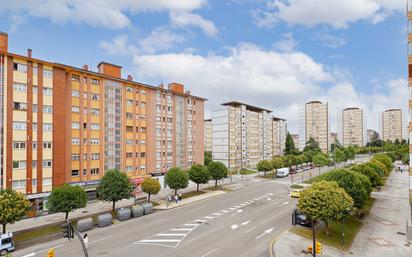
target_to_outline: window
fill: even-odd
[[[127,139],[126,141],[126,145],[133,145],[134,141],[133,139]]]
[[[26,147],[26,142],[13,142],[13,149],[25,149]]]
[[[80,77],[77,75],[72,75],[72,81],[80,82]]]
[[[83,169],[83,176],[86,176],[87,174],[87,169]]]
[[[18,189],[25,188],[26,186],[26,180],[13,180],[12,185],[13,189]]]
[[[46,149],[51,149],[52,147],[52,142],[43,142],[43,148]]]
[[[71,160],[75,161],[79,161],[80,159],[80,155],[78,154],[72,154],[71,156]]]
[[[84,107],[83,112],[83,114],[87,115],[88,111],[87,107]]]
[[[72,97],[79,97],[80,96],[80,92],[77,90],[72,90]]]
[[[133,132],[133,126],[126,126],[126,132]]]
[[[27,85],[22,83],[13,83],[13,90],[17,92],[27,92]]]
[[[88,158],[88,157],[87,153],[84,153],[83,156],[83,160],[87,160]]]
[[[32,129],[33,131],[37,131],[37,123],[33,123],[32,125]]]
[[[14,63],[13,65],[14,71],[23,72],[23,73],[27,73],[27,65],[18,63]]]
[[[126,166],[126,172],[131,172],[135,169],[134,168],[133,166]]]
[[[100,158],[99,159],[100,155],[99,153],[92,153],[91,156],[91,160],[99,160]]]
[[[43,108],[43,113],[50,114],[52,114],[53,110],[52,106],[44,105]]]
[[[99,168],[91,168],[90,170],[90,174],[93,175],[98,175],[99,173]]]
[[[91,100],[98,100],[96,101],[100,100],[100,98],[99,94],[91,94]]]
[[[95,116],[99,116],[100,114],[100,110],[98,109],[91,109],[91,115]]]
[[[75,113],[79,113],[80,112],[80,108],[77,106],[72,106],[72,112]]]
[[[37,76],[38,74],[38,67],[33,67],[33,76]]]
[[[145,165],[141,165],[140,168],[140,170],[145,170]]]
[[[127,100],[126,103],[128,106],[132,106],[133,104],[133,100]]]
[[[33,160],[32,164],[32,168],[37,168],[37,160]]]
[[[26,167],[26,161],[13,161],[12,165],[13,169],[25,169]]]
[[[146,95],[146,91],[142,89],[141,92],[142,95]]]
[[[142,120],[146,120],[146,115],[142,114],[140,116],[141,121]]]
[[[22,131],[26,130],[27,129],[27,125],[26,122],[13,122],[13,130]]]
[[[99,84],[99,80],[95,79],[91,79],[91,84],[99,85],[97,84]]]
[[[35,149],[37,149],[37,142],[32,142],[32,147],[33,151]]]
[[[90,141],[90,144],[93,145],[99,145],[100,143],[100,139],[94,138],[93,137]]]
[[[42,165],[43,163],[43,167],[47,168],[48,167],[52,167],[52,160],[43,160]]]
[[[72,138],[72,145],[79,145],[80,143],[80,139],[78,138]]]
[[[43,95],[48,96],[52,96],[52,88],[50,88],[44,87],[43,90]]]
[[[42,181],[43,186],[51,186],[52,184],[52,178],[43,178]]]
[[[133,92],[133,88],[131,87],[126,87],[126,91],[129,92]]]
[[[86,92],[83,93],[83,98],[86,99],[88,98],[88,93]]]
[[[38,87],[37,86],[33,86],[33,94],[37,94],[38,92]]]
[[[71,175],[72,177],[76,177],[79,176],[79,170],[71,170]]]
[[[146,153],[144,152],[142,152],[141,155],[142,158],[146,157]]]
[[[93,130],[100,130],[100,125],[96,123],[92,123],[91,125],[90,123],[90,129]]]
[[[38,105],[37,104],[33,104],[32,109],[33,112],[36,113],[38,112]]]
[[[88,80],[87,77],[83,77],[83,82],[86,83],[87,83]]]
[[[13,110],[15,110],[26,111],[27,109],[27,103],[13,102]]]
[[[127,152],[126,154],[126,158],[132,158],[133,157],[133,153],[131,152]]]
[[[131,113],[126,113],[126,119],[133,119],[133,114]]]
[[[146,107],[146,103],[145,102],[141,102],[140,104],[140,108],[143,109],[147,108]]]
[[[140,130],[140,132],[145,133],[146,133],[146,127],[141,127]]]
[[[44,69],[43,70],[43,77],[48,78],[52,78],[53,76],[53,72],[52,70]]]
[[[43,131],[48,132],[52,131],[53,129],[53,127],[51,123],[43,123]]]
[[[80,129],[80,123],[76,122],[72,122],[72,124],[71,128],[74,129]]]
[[[37,186],[37,179],[32,179],[32,186],[35,187]]]
[[[143,145],[147,143],[146,142],[145,140],[141,140],[141,144]]]

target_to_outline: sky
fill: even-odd
[[[101,60],[123,66],[122,76],[132,75],[135,81],[155,85],[177,82],[182,84],[195,95],[208,98],[205,108],[206,116],[221,103],[234,100],[273,110],[273,115],[287,119],[290,132],[297,134],[299,125],[299,111],[306,101],[317,100],[329,102],[331,131],[338,131],[339,118],[342,109],[356,106],[364,109],[368,127],[379,131],[381,112],[389,108],[403,108],[405,122],[407,118],[408,91],[407,82],[407,41],[406,0],[174,0],[1,0],[0,5],[0,31],[9,32],[9,51],[25,55],[27,48],[33,49],[33,57],[79,67],[87,63],[94,71]]]

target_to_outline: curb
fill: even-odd
[[[188,205],[196,203],[218,197],[227,193],[228,192],[222,191],[224,193],[220,193],[218,194],[212,195],[208,197],[194,201],[180,204],[181,205],[176,205],[165,208],[159,208],[158,206],[154,206],[154,209],[157,210],[163,211],[164,210],[169,210],[174,209]]]
[[[273,237],[274,238],[270,241],[269,246],[269,253],[270,257],[275,257],[277,256],[274,250],[273,251],[273,247],[275,243],[277,238],[289,230],[289,228],[288,228],[284,230],[277,235]]]

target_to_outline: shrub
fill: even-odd
[[[153,193],[154,195],[158,194],[161,188],[161,186],[158,180],[150,177],[146,177],[148,178],[145,178],[141,186],[142,191],[148,194],[147,200],[148,204],[150,201],[150,197]]]
[[[385,169],[381,168],[383,167],[379,165],[375,162],[366,162],[368,163],[364,163],[368,166],[372,168],[377,172],[379,176],[385,176],[386,167],[382,164]]]
[[[377,154],[372,158],[381,162],[385,165],[389,172],[393,169],[393,164],[391,158],[386,154]]]
[[[351,169],[362,174],[366,175],[370,180],[373,187],[379,186],[383,185],[383,184],[380,177],[376,171],[371,167],[365,164],[360,164],[352,167]]]
[[[377,165],[375,166],[378,166],[383,172],[385,177],[386,176],[389,174],[389,170],[387,168],[383,163],[378,160],[375,159],[370,162]]]

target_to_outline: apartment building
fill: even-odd
[[[205,119],[204,122],[204,143],[205,151],[209,151],[210,153],[212,150],[212,120],[210,119]]]
[[[411,160],[412,154],[412,124],[411,126],[412,118],[412,0],[407,0],[407,20],[408,18],[407,24],[408,30],[407,28],[408,35],[407,33],[408,49],[408,84],[409,94],[408,109],[409,113],[408,126],[409,150]],[[409,190],[410,204],[412,208],[412,169],[410,164],[409,167]],[[409,232],[407,236],[409,240],[412,240],[412,226],[408,225],[407,231]],[[408,224],[412,223],[410,218]]]
[[[357,107],[347,108],[342,110],[342,143],[344,147],[351,146],[363,146],[365,141],[364,114],[362,109]]]
[[[312,138],[319,143],[320,149],[324,152],[328,152],[330,147],[329,128],[329,120],[328,103],[323,103],[319,101],[312,101],[305,104],[303,112],[303,116],[301,122],[302,125],[301,130],[301,135],[299,136],[300,142],[300,150],[302,150],[309,139]]]
[[[340,141],[338,139],[338,133],[336,132],[331,132],[330,135],[330,144],[332,144],[336,142],[336,141]]]
[[[295,148],[298,149],[299,149],[299,134],[290,134],[293,140]]]
[[[281,118],[273,117],[272,120],[272,133],[273,137],[272,142],[272,149],[273,153],[271,153],[275,156],[280,156],[284,154],[286,140],[287,132],[287,122],[286,120]]]
[[[222,106],[212,111],[212,154],[213,160],[223,162],[229,169],[233,170],[248,167],[255,167],[259,161],[264,159],[269,160],[280,151],[282,151],[282,141],[286,137],[284,129],[286,126],[286,121],[282,119],[276,118],[270,115],[271,111],[266,109],[261,108],[236,101],[223,103]]]
[[[0,33],[0,114],[1,118],[0,129],[1,176],[0,187],[12,189],[27,194],[28,198],[36,202],[40,210],[52,187],[68,183],[84,186],[93,197],[96,187],[106,170],[119,169],[127,174],[134,183],[139,184],[145,176],[164,174],[172,165],[186,169],[195,163],[203,163],[204,139],[204,98],[193,96],[181,84],[171,83],[166,90],[162,85],[157,87],[135,82],[130,75],[125,79],[120,78],[122,67],[102,61],[98,66],[98,72],[91,71],[85,66],[78,68],[33,58],[31,50],[24,56],[8,52],[8,34]]]
[[[389,110],[385,110],[382,114],[382,140],[385,141],[389,141],[387,140],[394,142],[397,138],[400,142],[402,139],[402,113],[401,109],[387,109]]]

